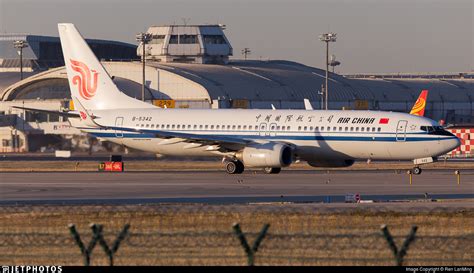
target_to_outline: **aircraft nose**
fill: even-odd
[[[461,142],[459,138],[457,137],[453,137],[455,138],[448,139],[446,145],[447,143],[446,147],[448,150],[448,152],[453,150],[457,148],[461,145]]]

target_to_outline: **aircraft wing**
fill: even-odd
[[[148,134],[152,134],[159,138],[163,138],[165,140],[160,143],[163,145],[172,144],[182,142],[200,144],[200,146],[211,146],[213,145],[218,146],[225,150],[238,150],[254,141],[250,139],[240,138],[229,136],[223,136],[209,135],[175,132],[163,131],[159,130],[139,129],[135,129],[119,127],[107,127],[107,129],[134,132],[138,132]]]

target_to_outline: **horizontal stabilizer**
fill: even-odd
[[[66,112],[50,110],[39,109],[23,107],[16,106],[12,106],[13,108],[20,109],[28,111],[42,113],[53,114],[61,116],[68,117],[76,118],[80,117],[80,114],[76,112]]]

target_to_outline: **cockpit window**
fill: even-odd
[[[428,134],[441,135],[452,135],[451,133],[445,130],[444,129],[442,126],[422,126],[419,128],[423,131],[427,132]]]

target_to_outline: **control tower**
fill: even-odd
[[[222,25],[166,25],[164,26],[153,26],[148,29],[147,33],[152,34],[151,39],[146,45],[145,51],[147,59],[166,63],[173,62],[208,64],[226,64],[229,60],[229,56],[232,56],[233,50],[223,31],[226,27]],[[142,57],[142,42],[137,49],[138,56]]]

